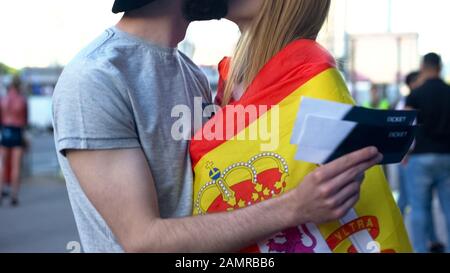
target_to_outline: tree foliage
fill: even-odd
[[[0,62],[0,75],[8,74],[12,74],[13,75],[18,73],[18,70],[14,68]]]

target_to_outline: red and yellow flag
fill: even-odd
[[[197,133],[192,141],[190,151],[195,175],[193,214],[198,215],[236,210],[276,197],[298,186],[307,174],[316,169],[316,165],[293,160],[298,148],[290,142],[301,99],[303,96],[351,104],[355,104],[342,77],[336,68],[336,62],[325,49],[312,40],[299,40],[292,43],[279,53],[262,69],[241,99],[223,108]],[[285,230],[245,250],[247,252],[314,253],[323,252],[345,253],[360,252],[408,252],[412,251],[400,212],[396,205],[381,167],[374,167],[366,173],[366,177],[362,187],[361,200],[345,219],[322,225],[307,224]],[[275,149],[268,149],[268,139],[261,136],[249,139],[261,124],[266,124],[267,135],[275,135],[277,139]],[[255,111],[242,116],[235,112],[239,108],[252,107]]]

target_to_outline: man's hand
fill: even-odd
[[[297,189],[290,193],[293,204],[298,207],[292,210],[297,213],[294,219],[294,223],[298,224],[308,222],[319,224],[339,219],[346,215],[350,209],[352,209],[358,201],[360,196],[360,190],[364,177],[365,171],[382,161],[382,155],[378,153],[377,148],[369,148],[353,153],[321,167],[317,169],[306,177]]]

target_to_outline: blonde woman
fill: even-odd
[[[319,202],[313,193],[322,185],[309,183],[309,178],[321,172],[322,167],[294,160],[297,149],[290,141],[301,99],[305,96],[351,104],[353,101],[337,69],[334,58],[315,41],[327,17],[330,7],[330,0],[231,0],[228,17],[239,25],[242,35],[234,55],[231,59],[224,59],[219,66],[221,80],[216,101],[222,108],[195,136],[190,149],[195,176],[194,180],[193,215],[212,215],[223,212],[235,212],[258,206],[300,192],[306,195],[296,200],[306,205],[317,202],[321,204],[310,211],[315,216],[294,227],[286,229],[243,250],[245,252],[315,253],[321,252],[409,252],[411,249],[400,214],[393,199],[381,168],[375,167],[364,170],[354,180],[348,180],[332,190],[321,192],[332,199]],[[277,145],[271,149],[266,148],[263,137],[251,138],[254,129],[273,120],[277,121],[270,128],[271,136],[275,136]],[[320,206],[341,205],[338,213],[327,219],[321,218]],[[256,109],[254,113],[238,113],[240,109]],[[272,217],[270,208],[266,208],[268,217]],[[227,230],[227,224],[222,229]]]

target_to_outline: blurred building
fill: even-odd
[[[6,93],[8,85],[11,83],[13,76],[9,74],[4,74],[6,75],[0,75],[0,97],[2,97],[7,94]]]
[[[21,72],[21,78],[27,93],[33,95],[47,95],[52,96],[54,88],[62,72],[63,68],[58,66],[57,67],[39,68],[24,68]]]
[[[339,60],[345,60],[348,56],[348,42],[349,42],[347,29],[346,22],[347,10],[346,1],[332,1],[328,18],[320,34],[318,39],[319,43],[325,47]]]
[[[193,42],[187,39],[184,40],[178,45],[178,49],[182,52],[187,56],[192,59],[195,53],[196,48]]]
[[[391,31],[391,10],[386,10],[388,21],[379,23],[387,25],[387,29],[381,28],[379,32],[357,33],[353,33],[349,30],[348,21],[351,16],[348,0],[333,1],[328,19],[319,37],[319,42],[324,46],[336,57],[337,61],[338,67],[346,79],[355,99],[361,104],[367,101],[370,97],[369,92],[372,85],[380,86],[387,99],[394,104],[404,92],[403,79],[410,72],[419,68],[419,63],[420,57],[418,45],[419,37],[417,33],[395,33]]]
[[[210,84],[211,89],[213,94],[213,98],[216,96],[218,87],[219,77],[219,73],[217,67],[218,66],[200,66],[200,67],[207,77]]]
[[[36,68],[25,68],[21,71],[20,76],[23,83],[24,93],[28,95],[29,121],[31,127],[38,130],[48,130],[52,128],[52,95],[57,82],[63,70],[63,67],[56,66],[58,67]]]

